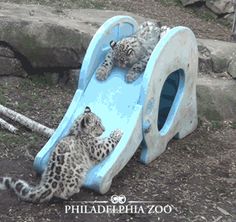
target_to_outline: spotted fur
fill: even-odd
[[[56,197],[64,199],[68,199],[74,194],[79,192],[85,178],[86,174],[91,167],[105,158],[116,146],[121,138],[122,134],[120,130],[116,130],[111,133],[110,137],[102,139],[100,137],[105,130],[99,117],[92,113],[89,107],[86,107],[83,114],[75,122],[68,135],[60,141],[52,153],[47,167],[42,175],[40,183],[36,186],[32,186],[22,180],[16,180],[10,177],[0,177],[0,190],[9,189],[13,190],[20,199],[29,202],[42,202],[49,201],[52,197]]]
[[[141,74],[144,70],[148,61],[153,50],[160,38],[166,30],[156,23],[147,21],[142,24],[141,25],[138,30],[137,33],[130,37],[125,38],[117,42],[111,40],[110,44],[111,48],[106,56],[104,61],[98,68],[96,72],[96,76],[98,80],[106,80],[111,72],[112,68],[116,66],[123,68],[129,67],[129,69],[125,77],[126,81],[130,83],[136,80]]]

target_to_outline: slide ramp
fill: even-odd
[[[188,28],[182,27],[177,27],[169,31],[160,41],[155,48],[144,72],[138,79],[131,84],[125,82],[124,78],[127,70],[118,68],[114,68],[109,78],[105,81],[98,81],[95,76],[96,68],[102,63],[109,48],[109,44],[111,40],[117,41],[122,38],[133,34],[137,29],[137,23],[133,18],[126,16],[115,16],[104,23],[99,29],[91,41],[86,53],[81,69],[79,83],[73,99],[64,117],[55,132],[43,148],[37,155],[34,162],[34,168],[41,174],[46,167],[51,153],[60,139],[67,135],[75,119],[83,112],[85,107],[89,106],[94,113],[100,117],[106,130],[101,137],[107,137],[114,129],[121,129],[124,133],[119,143],[113,152],[103,161],[91,169],[87,175],[84,186],[99,192],[104,193],[108,191],[114,178],[133,156],[138,147],[142,146],[141,161],[146,164],[152,161],[164,151],[168,142],[173,138],[182,138],[193,131],[197,125],[196,92],[197,60],[197,47],[196,40],[192,32]]]

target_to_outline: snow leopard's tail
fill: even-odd
[[[160,38],[160,34],[161,28],[160,24],[154,22],[148,21],[146,21],[141,24],[138,29],[138,33],[137,34],[139,39],[143,39],[145,41],[151,41],[149,40],[158,41]]]
[[[22,200],[29,202],[43,202],[48,201],[52,198],[53,194],[52,190],[47,187],[46,185],[42,185],[36,186],[35,187],[31,186],[26,182],[22,180],[16,180],[10,177],[0,177],[0,190],[7,190],[5,189],[13,190],[18,197]]]
[[[162,26],[161,23],[149,21],[146,21],[141,24],[138,29],[137,34],[138,39],[147,47],[145,48],[149,48],[153,49],[161,38],[170,30],[170,27],[166,26]]]
[[[149,21],[145,21],[147,22],[142,23],[139,27],[137,32],[136,35],[138,39],[142,44],[144,47],[145,48],[150,50],[151,51],[152,51],[160,39],[161,31],[161,27],[159,26],[160,24],[153,22]]]

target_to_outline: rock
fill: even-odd
[[[0,57],[15,58],[14,52],[7,47],[5,45],[5,47],[0,45]]]
[[[181,0],[181,3],[185,6],[192,5],[192,4],[204,2],[206,0]]]
[[[229,13],[233,13],[234,11],[233,4],[232,0],[206,0],[206,6],[215,13],[219,15],[223,15]]]
[[[21,63],[17,59],[13,58],[0,57],[0,68],[1,66],[0,72],[0,76],[5,75],[10,75],[26,77],[28,75],[22,67]]]
[[[224,18],[225,19],[231,24],[233,24],[234,17],[234,13],[232,13],[225,15]]]
[[[199,60],[199,70],[200,72],[207,73],[212,72],[212,64],[211,53],[208,48],[201,44],[198,44]]]
[[[0,47],[0,68],[1,66],[0,72],[0,76],[7,76],[9,75],[20,76],[24,77],[28,75],[27,74],[23,68],[21,63],[15,56],[14,52],[7,47],[1,46]]]
[[[229,74],[234,78],[236,79],[236,60],[232,60],[229,64],[228,69]]]
[[[198,113],[201,118],[205,118],[211,121],[215,121],[230,120],[236,121],[236,117],[235,113],[236,107],[236,97],[235,99],[236,91],[236,80],[230,80],[212,79],[204,77],[205,78],[199,78],[197,84],[198,111]]]
[[[65,10],[59,12],[53,8],[37,5],[32,5],[1,3],[0,12],[0,41],[5,42],[12,46],[14,50],[22,55],[21,58],[26,60],[33,69],[44,68],[48,69],[53,68],[63,68],[74,69],[79,68],[88,45],[93,35],[104,21],[115,15],[126,14],[131,15],[141,22],[145,19],[127,12],[96,10],[91,9]]]
[[[199,63],[200,61],[199,67],[203,66],[209,68],[211,72],[212,71],[217,73],[228,72],[231,76],[234,69],[234,65],[236,60],[236,43],[227,42],[223,41],[206,39],[198,39],[199,57]],[[207,65],[204,64],[206,63]],[[231,64],[230,66],[228,65]],[[207,70],[202,70],[205,71]]]

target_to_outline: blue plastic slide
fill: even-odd
[[[86,178],[84,186],[88,187],[101,193],[105,193],[109,190],[113,178],[124,167],[134,154],[137,149],[141,145],[142,150],[141,155],[141,161],[146,164],[152,161],[164,151],[168,142],[174,137],[178,138],[182,138],[193,131],[197,126],[196,89],[196,83],[198,64],[198,56],[196,40],[192,31],[184,27],[177,27],[170,30],[159,42],[154,50],[143,74],[137,80],[130,84],[125,82],[124,78],[127,70],[118,68],[114,68],[107,81],[98,81],[95,76],[96,69],[102,63],[109,48],[109,44],[111,40],[118,41],[118,40],[131,35],[137,30],[137,23],[133,18],[126,16],[116,16],[105,22],[98,30],[94,36],[87,50],[81,69],[78,88],[70,105],[63,119],[53,135],[35,158],[34,165],[36,171],[42,173],[46,166],[50,155],[53,150],[62,137],[66,136],[75,119],[83,112],[85,106],[89,106],[93,112],[101,118],[106,130],[102,136],[108,136],[114,129],[120,128],[124,133],[119,143],[113,152],[103,161],[90,170]]]

